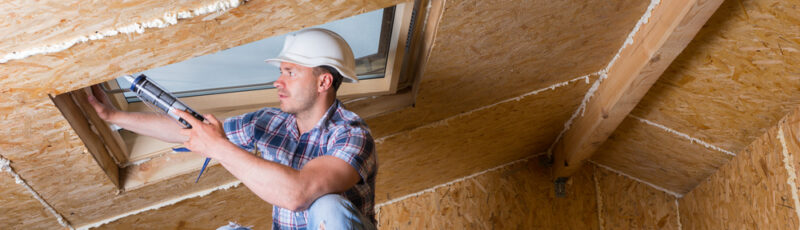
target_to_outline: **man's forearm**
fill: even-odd
[[[173,143],[181,143],[186,141],[186,137],[179,134],[182,127],[177,122],[164,115],[156,113],[130,112],[124,112],[120,111],[113,114],[108,121],[130,131],[143,135],[150,136],[163,141]]]
[[[300,171],[287,166],[259,158],[240,148],[229,142],[218,148],[216,155],[225,155],[219,161],[227,170],[246,185],[252,192],[273,205],[293,210],[303,209],[312,194],[306,194],[310,190],[306,185],[307,180],[300,179]]]

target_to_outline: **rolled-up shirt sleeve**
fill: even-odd
[[[374,141],[367,131],[359,127],[338,130],[334,132],[332,137],[334,141],[328,145],[328,150],[323,154],[333,156],[343,160],[352,166],[357,172],[363,181],[367,181],[370,173],[374,171],[374,167],[376,167],[376,162],[374,154]]]
[[[244,150],[252,152],[255,148],[255,142],[258,138],[257,134],[262,132],[256,132],[257,121],[264,113],[264,109],[261,110],[229,118],[224,121],[223,128],[229,141],[239,146]]]

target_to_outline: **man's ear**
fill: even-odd
[[[332,86],[333,81],[333,77],[331,73],[323,73],[325,74],[321,74],[318,79],[318,92],[324,92],[331,88]]]

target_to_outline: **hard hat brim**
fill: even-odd
[[[319,60],[311,60],[306,58],[298,57],[289,57],[285,56],[281,56],[264,60],[267,63],[271,64],[280,68],[281,62],[286,62],[295,64],[307,67],[329,66],[337,70],[343,77],[343,82],[352,83],[357,83],[358,79],[353,71],[347,71],[342,68],[334,63],[325,63],[325,61]],[[301,59],[308,59],[306,60],[299,60]]]

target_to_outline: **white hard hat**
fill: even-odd
[[[316,28],[311,28],[300,31],[295,34],[291,34],[286,37],[283,48],[278,57],[267,59],[264,61],[279,67],[281,62],[288,62],[308,67],[325,66],[329,66],[334,68],[344,77],[343,82],[347,82],[354,83],[358,81],[355,71],[355,62],[354,55],[350,47],[344,39],[334,32],[326,29]]]

